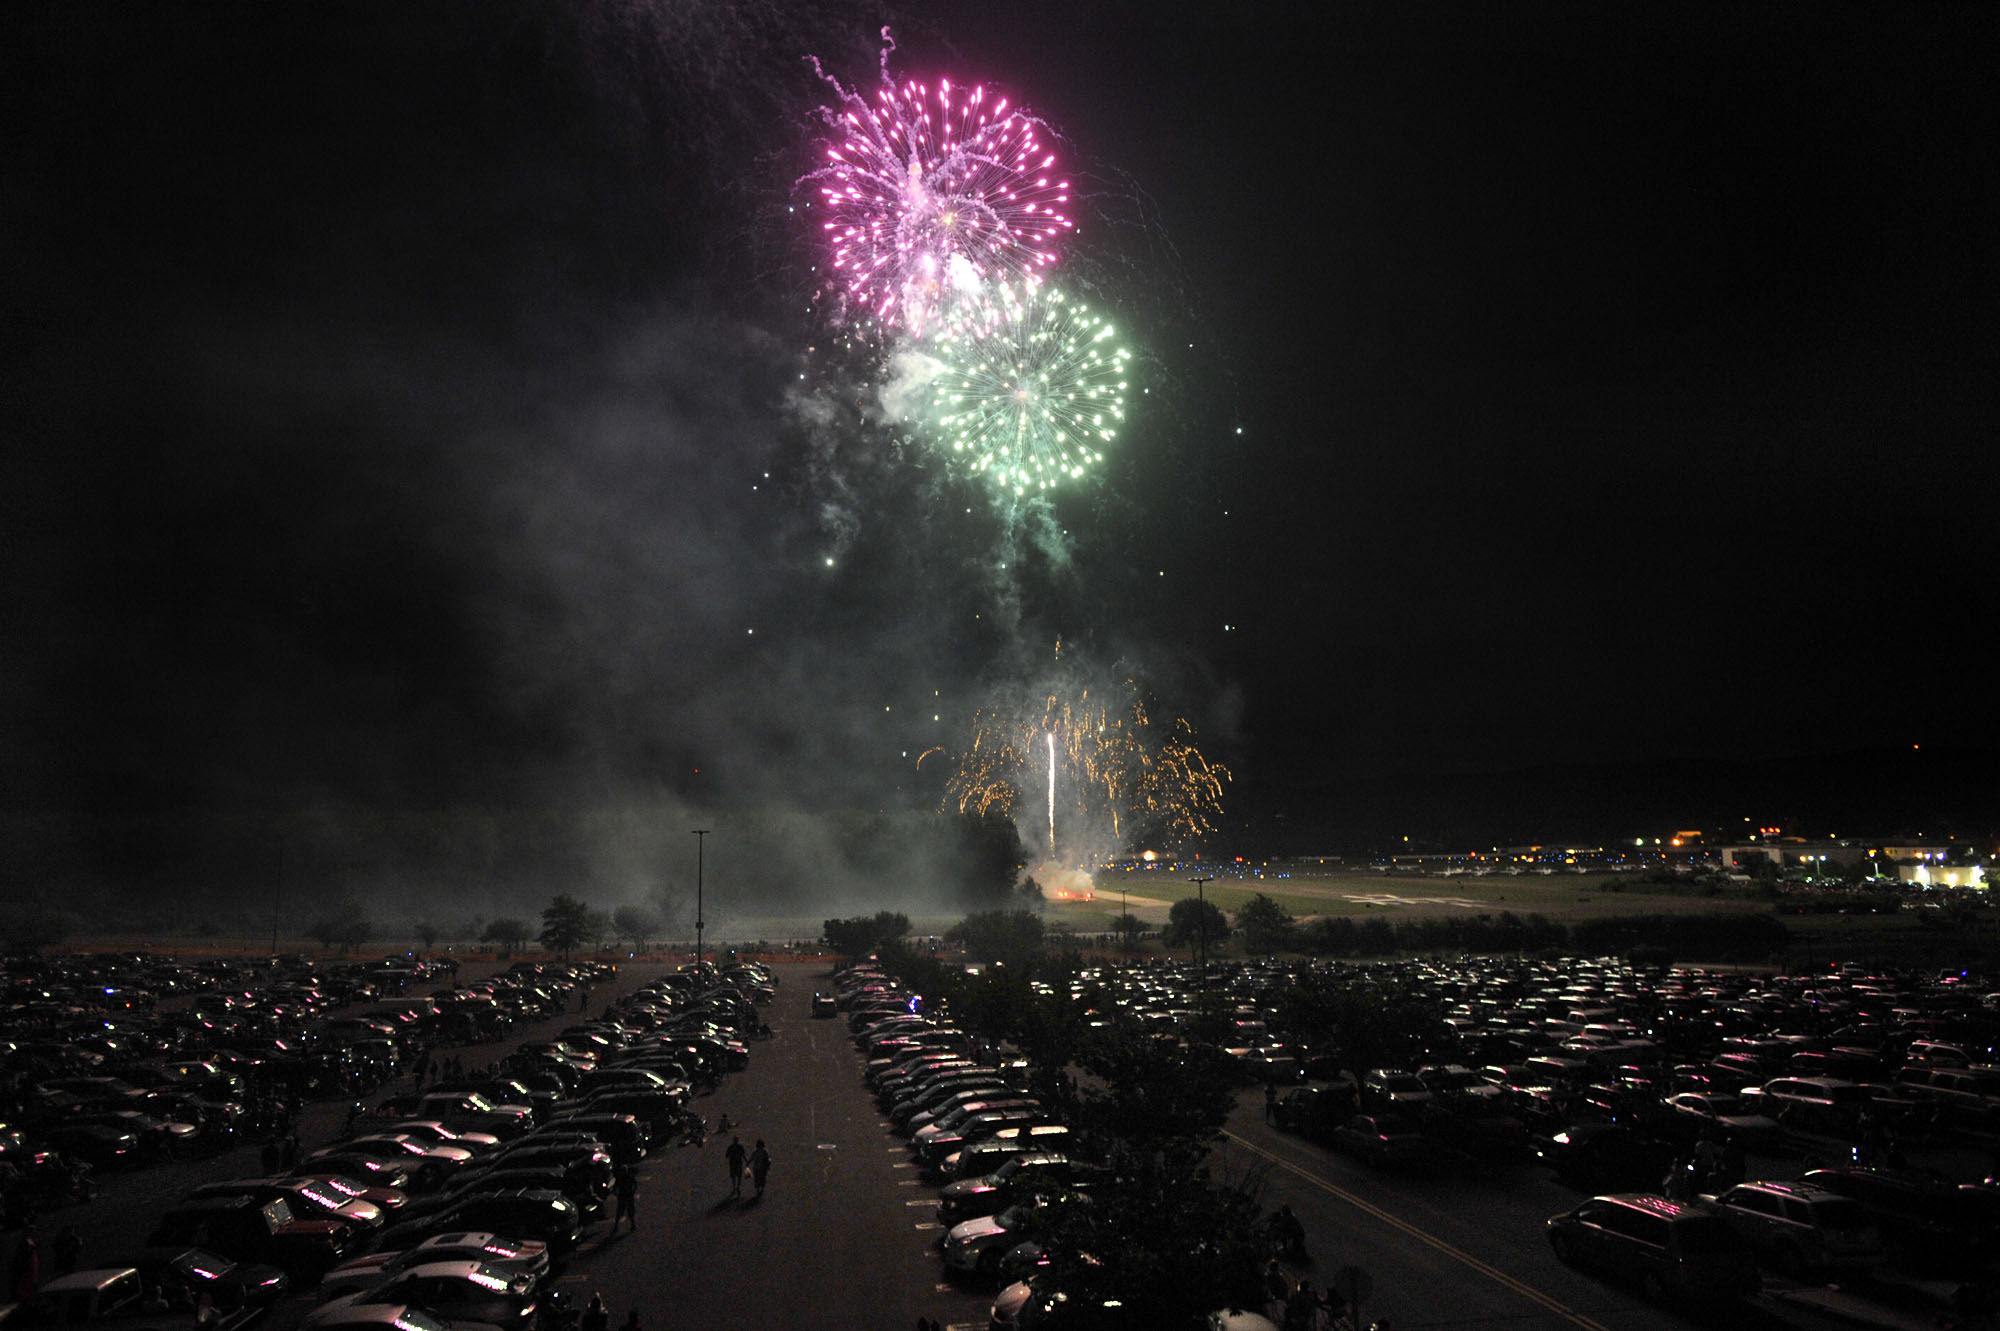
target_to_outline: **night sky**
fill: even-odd
[[[17,5],[0,48],[0,252],[6,255],[6,632],[0,636],[0,737],[8,808],[77,814],[338,804],[394,809],[662,800],[685,807],[931,808],[941,777],[914,761],[997,698],[1132,681],[1234,770],[1248,807],[1333,831],[1326,783],[1559,765],[1750,759],[2000,744],[1990,686],[1996,341],[1991,5],[1226,4],[751,4],[522,0],[337,5],[78,5]],[[798,176],[816,161],[814,55],[849,85],[873,77],[884,22],[896,28],[895,73],[998,85],[1049,121],[1080,192],[1066,270],[1135,349],[1134,412],[1097,482],[1012,513],[880,420],[828,308]]]

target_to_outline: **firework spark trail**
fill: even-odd
[[[935,319],[993,282],[1033,275],[1053,262],[1057,241],[1075,225],[1066,214],[1070,182],[1052,173],[1056,159],[1043,140],[1043,123],[980,85],[960,88],[947,79],[932,84],[891,81],[886,65],[891,42],[884,48],[882,80],[871,99],[845,87],[813,62],[840,102],[821,114],[839,140],[826,148],[827,163],[804,178],[819,188],[836,279],[853,306],[879,322],[921,335]]]
[[[1048,771],[1048,820],[1049,854],[1052,859],[1055,853],[1055,786],[1056,778],[1055,755],[1055,735],[1051,730],[1047,733]]]
[[[1074,808],[1079,822],[1105,824],[1117,849],[1134,837],[1158,836],[1177,841],[1195,840],[1214,830],[1230,771],[1207,760],[1194,742],[1192,727],[1181,717],[1157,724],[1136,689],[1128,683],[1129,697],[1116,715],[1084,692],[1072,701],[1058,694],[1047,695],[1037,711],[990,705],[975,716],[970,745],[956,755],[957,765],[946,784],[945,804],[967,813],[1013,815],[1030,779],[1038,749],[1049,755],[1051,800],[1058,763],[1071,772]],[[920,762],[946,750],[932,749]]]

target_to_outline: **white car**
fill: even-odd
[[[491,1155],[501,1144],[501,1138],[489,1133],[452,1130],[440,1121],[416,1119],[399,1121],[389,1126],[385,1131],[391,1134],[413,1137],[436,1146],[453,1146],[471,1151],[480,1156]]]
[[[356,1309],[383,1306],[421,1308],[442,1318],[458,1331],[468,1323],[497,1327],[502,1331],[534,1331],[541,1306],[532,1280],[524,1275],[507,1275],[486,1264],[462,1260],[425,1263],[409,1269],[372,1288],[324,1302],[301,1322],[302,1331],[322,1331],[326,1327],[343,1325]]]
[[[539,1285],[548,1277],[551,1264],[548,1246],[541,1241],[511,1238],[480,1231],[455,1231],[432,1236],[409,1250],[398,1252],[379,1252],[352,1259],[329,1270],[323,1277],[317,1291],[322,1302],[371,1289],[415,1267],[442,1261],[463,1260],[480,1262],[509,1276],[524,1275]]]
[[[1001,1254],[1023,1239],[1034,1208],[1028,1205],[1015,1205],[995,1215],[980,1217],[962,1222],[949,1230],[943,1242],[943,1260],[949,1269],[964,1272],[988,1272],[996,1270]]]

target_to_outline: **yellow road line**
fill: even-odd
[[[1224,1136],[1247,1151],[1272,1163],[1395,1229],[1536,1303],[1584,1331],[1609,1331],[1602,1324],[1574,1310],[1527,1284],[1324,1178],[1265,1149],[1232,1132],[1224,1132]]]

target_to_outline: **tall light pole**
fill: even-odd
[[[698,838],[697,883],[697,918],[695,922],[697,934],[697,966],[703,961],[703,933],[705,925],[703,906],[703,875],[705,844],[705,838],[709,833],[709,829],[695,829],[692,834]]]
[[[1213,879],[1213,875],[1195,877],[1191,880],[1198,888],[1198,926],[1199,956],[1198,987],[1202,1002],[1200,1006],[1205,1007],[1206,979],[1206,929],[1205,884]]]

